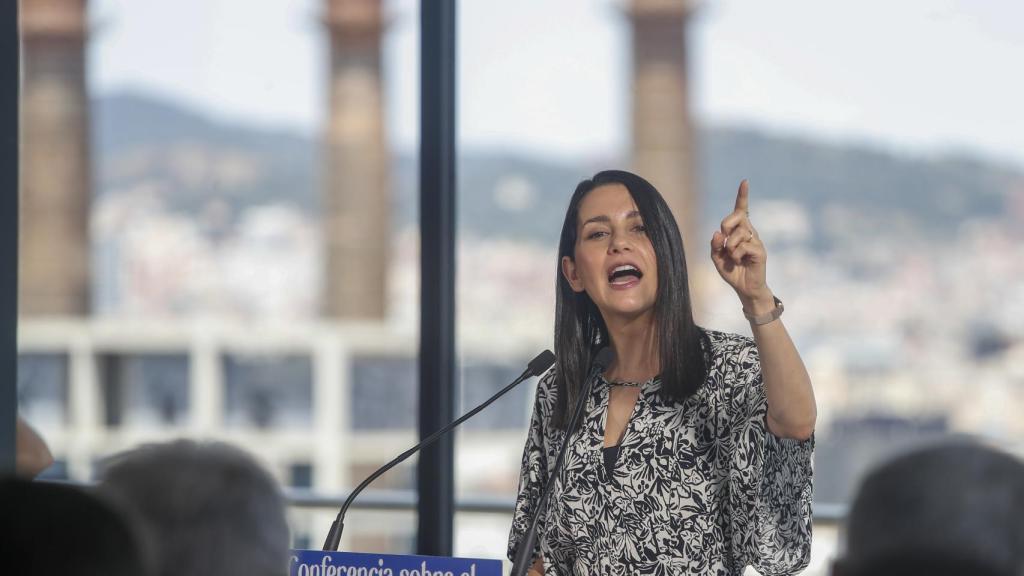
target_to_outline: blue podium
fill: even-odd
[[[289,570],[291,576],[502,576],[502,561],[496,560],[410,555],[398,555],[324,551],[320,550],[292,550]]]

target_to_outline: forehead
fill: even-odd
[[[585,195],[579,206],[579,222],[585,222],[590,219],[599,216],[607,216],[611,218],[619,218],[624,217],[638,210],[635,202],[625,186],[617,183],[598,186]]]

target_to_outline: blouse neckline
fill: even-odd
[[[607,379],[604,374],[599,372],[598,374],[599,382],[608,387],[628,387],[645,389],[657,383],[660,383],[660,374],[644,381],[614,382]]]

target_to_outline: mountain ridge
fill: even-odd
[[[1024,173],[1014,167],[958,154],[927,158],[913,158],[859,144],[822,143],[802,137],[780,136],[757,129],[731,126],[702,129],[698,137],[698,183],[704,221],[714,222],[730,210],[736,185],[743,177],[751,180],[755,206],[765,200],[784,200],[802,206],[811,217],[815,245],[828,246],[831,221],[858,218],[873,231],[908,225],[928,236],[939,236],[968,219],[1002,217],[1010,207],[1010,196],[1024,189]],[[93,118],[94,188],[96,196],[143,186],[157,191],[168,210],[198,214],[211,201],[226,203],[235,216],[251,206],[284,202],[313,215],[319,210],[322,154],[317,138],[282,129],[268,129],[221,122],[193,109],[146,95],[120,93],[98,97],[92,103]],[[473,235],[555,242],[565,205],[577,182],[598,169],[595,161],[572,163],[518,153],[466,150],[459,155],[458,174],[460,231]],[[417,211],[417,159],[409,154],[396,154],[392,160],[393,227],[397,230],[415,223]]]

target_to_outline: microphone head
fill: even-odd
[[[614,358],[614,354],[609,346],[602,347],[595,356],[592,365],[598,369],[603,369],[608,367]]]
[[[555,363],[556,359],[555,355],[549,350],[544,350],[533,359],[528,365],[528,369],[532,376],[540,376],[550,368]]]

